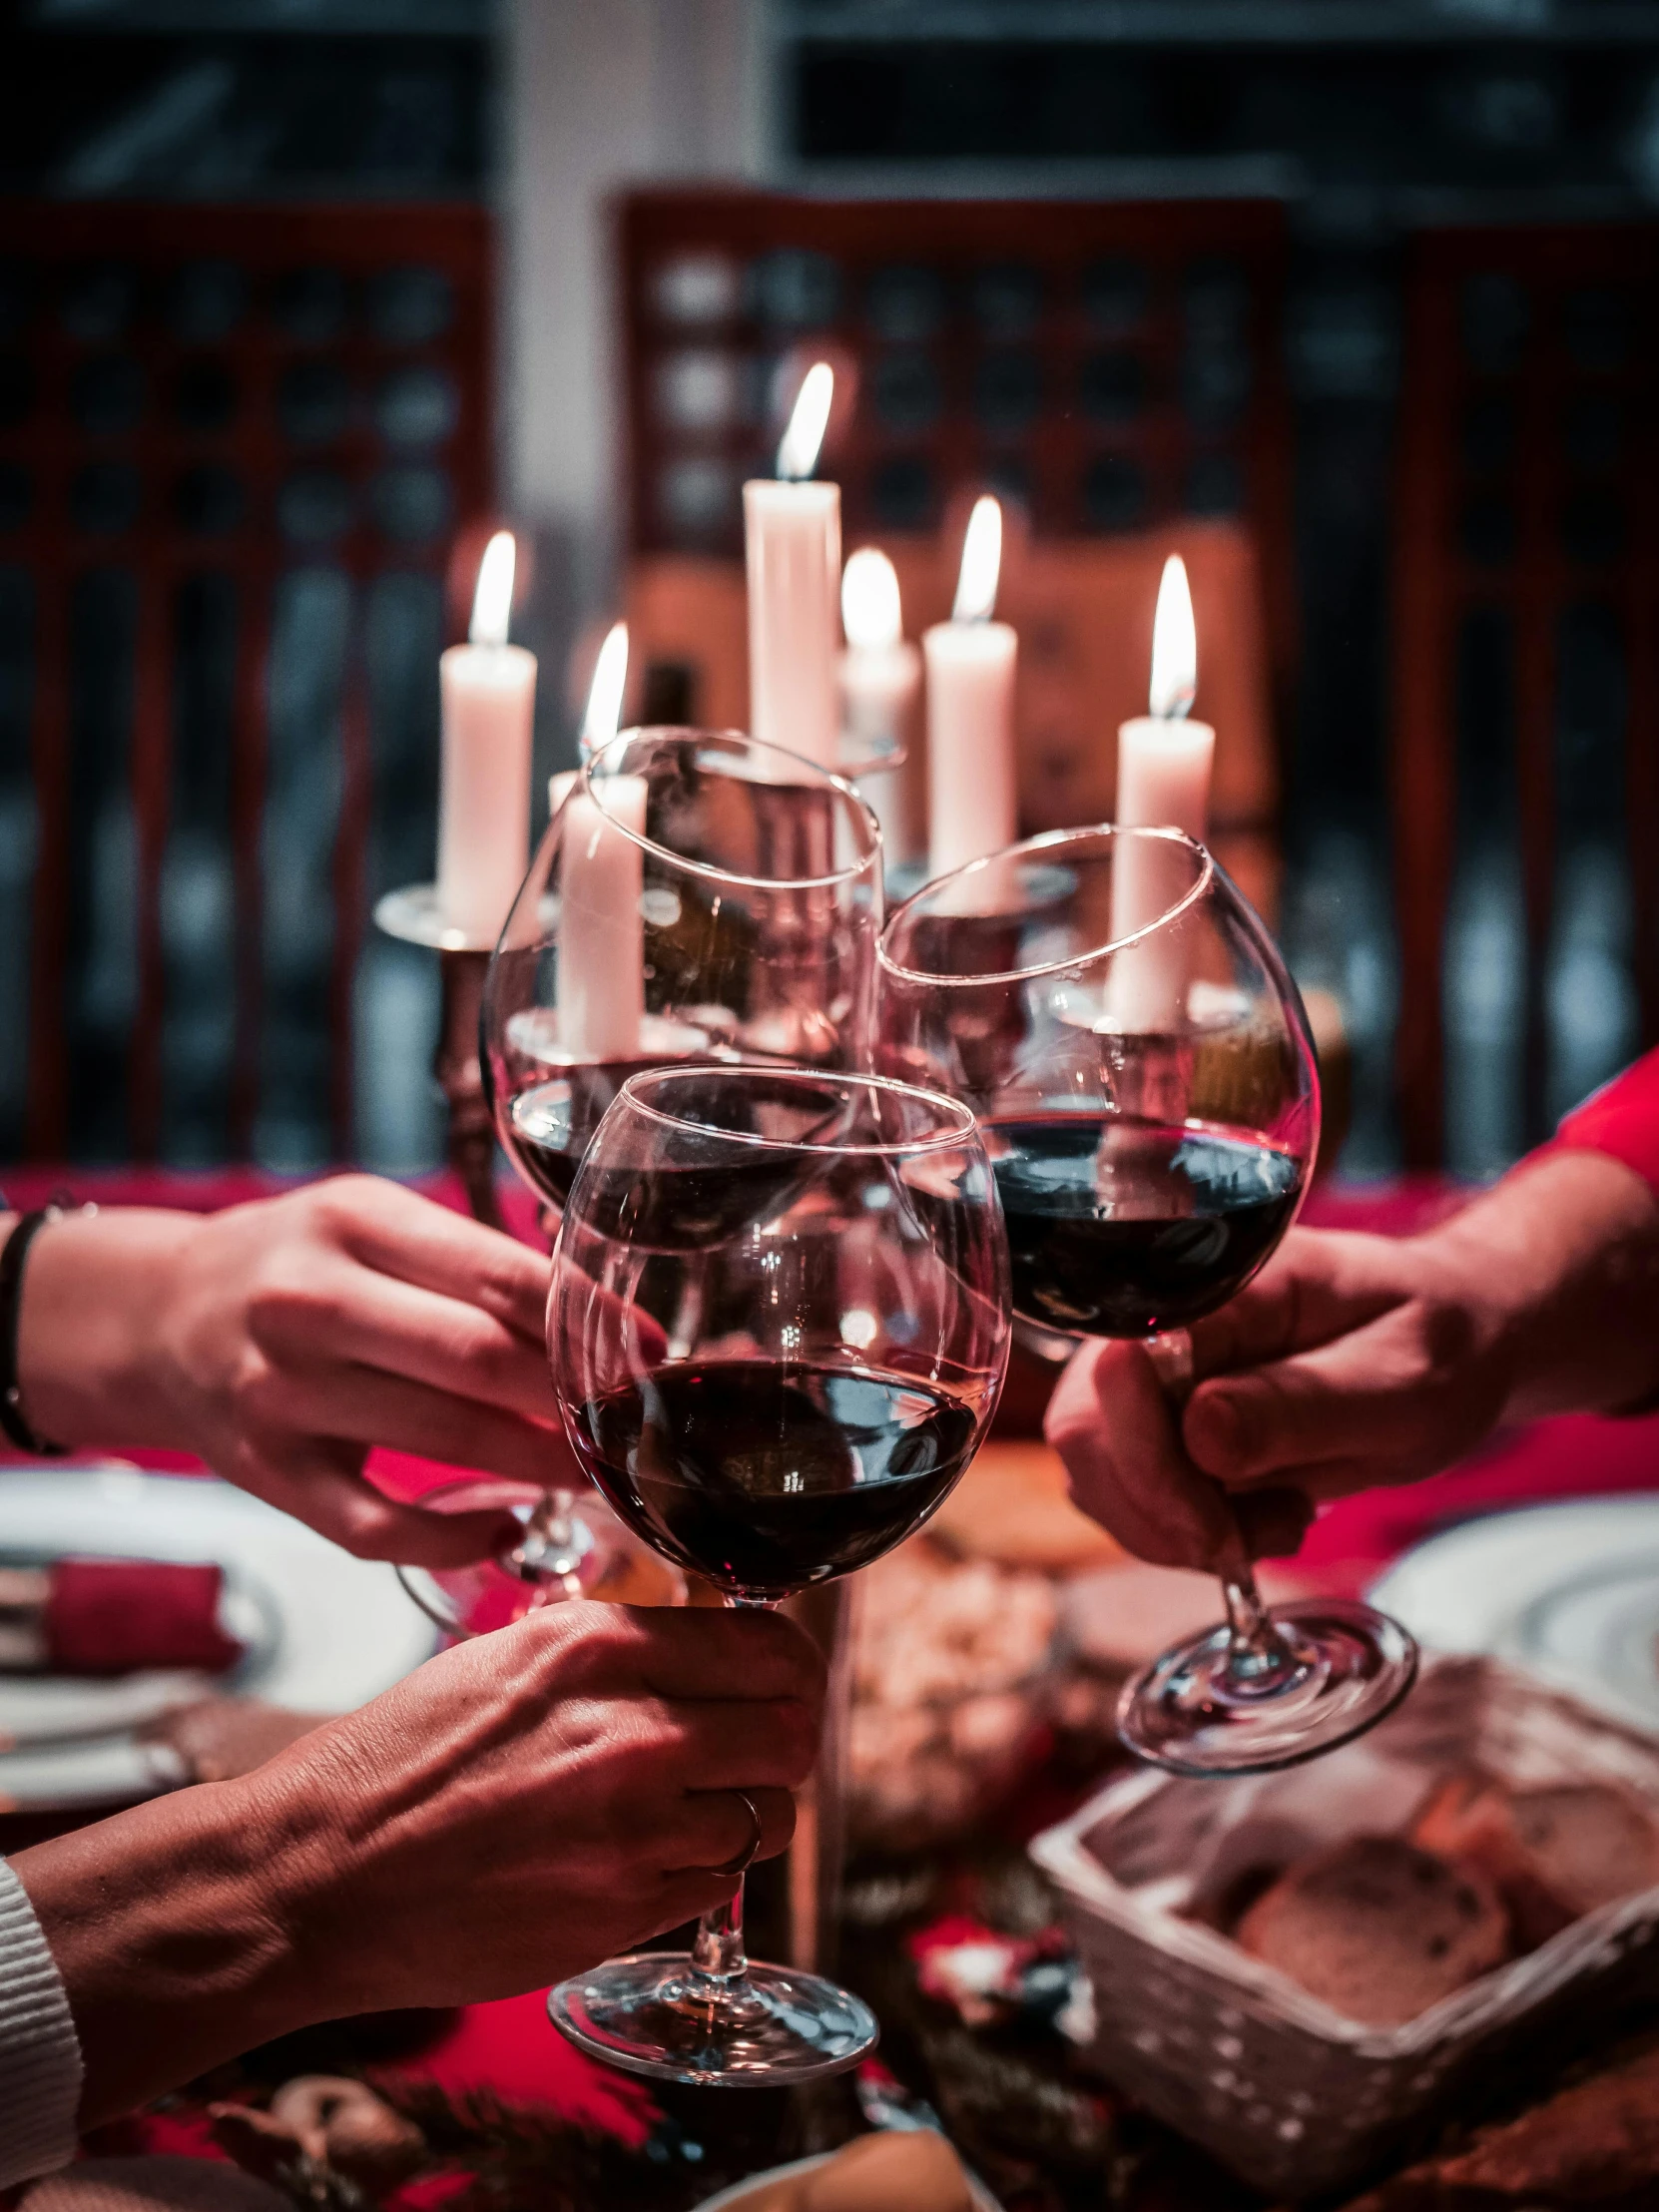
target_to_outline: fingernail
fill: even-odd
[[[1298,1549],[1315,1516],[1314,1504],[1303,1492],[1287,1487],[1240,1493],[1234,1498],[1234,1508],[1248,1549],[1253,1559],[1293,1554]]]

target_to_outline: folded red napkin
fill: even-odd
[[[59,1559],[50,1570],[41,1623],[45,1669],[62,1674],[111,1676],[152,1668],[195,1669],[223,1673],[243,1657],[243,1645],[225,1633],[217,1620],[224,1576],[219,1565],[97,1559]]]

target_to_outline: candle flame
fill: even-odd
[[[1000,571],[1002,532],[1001,506],[993,495],[983,495],[975,501],[966,528],[952,616],[954,622],[977,623],[989,621],[994,611]]]
[[[469,629],[469,641],[475,645],[501,647],[507,643],[512,605],[517,546],[512,532],[504,529],[491,536],[481,557]]]
[[[580,739],[582,753],[585,759],[614,739],[619,730],[629,657],[629,634],[626,622],[619,620],[612,626],[603,643],[593,672]]]
[[[891,560],[878,548],[861,548],[851,553],[844,567],[841,588],[841,607],[843,626],[848,646],[855,651],[882,651],[898,645],[903,633],[898,580]]]
[[[833,370],[828,361],[817,361],[809,370],[803,382],[777,453],[776,472],[780,479],[802,481],[810,479],[816,469],[831,405],[834,382]]]
[[[1187,572],[1179,554],[1167,558],[1161,580],[1154,621],[1150,689],[1150,714],[1159,719],[1185,719],[1194,705],[1197,680],[1196,629]]]

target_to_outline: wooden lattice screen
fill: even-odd
[[[1547,1122],[1545,967],[1563,840],[1590,802],[1593,765],[1574,761],[1564,648],[1573,625],[1593,627],[1608,672],[1602,720],[1622,754],[1606,777],[1603,833],[1627,839],[1631,965],[1643,1042],[1659,1038],[1659,229],[1638,227],[1445,231],[1415,244],[1410,272],[1394,577],[1394,824],[1401,962],[1398,1081],[1407,1164],[1430,1168],[1441,1160],[1445,1108],[1444,959],[1448,904],[1458,854],[1494,829],[1480,807],[1513,813],[1501,829],[1518,847],[1525,929],[1524,1139],[1535,1141]]]
[[[794,346],[824,347],[856,379],[856,405],[832,426],[827,464],[842,487],[847,540],[935,530],[953,494],[987,485],[1018,500],[1037,535],[1049,540],[1133,533],[1189,516],[1244,520],[1260,545],[1278,671],[1290,664],[1294,631],[1288,416],[1282,367],[1283,210],[1269,203],[1086,204],[1048,201],[830,200],[746,192],[661,189],[632,194],[620,208],[621,295],[627,343],[629,542],[632,555],[737,555],[741,541],[739,487],[745,474],[769,473],[778,431],[775,369]]]
[[[288,1130],[273,1149],[349,1150],[353,992],[368,896],[381,877],[430,868],[435,771],[435,657],[446,633],[445,572],[456,529],[483,514],[489,496],[491,246],[483,213],[458,207],[206,209],[0,203],[0,1144],[39,1157],[246,1157],[263,1123]]]

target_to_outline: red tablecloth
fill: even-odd
[[[1323,1569],[1335,1585],[1356,1586],[1434,1526],[1506,1505],[1567,1495],[1659,1488],[1659,1415],[1624,1421],[1575,1416],[1546,1421],[1496,1439],[1472,1459],[1426,1482],[1347,1499],[1324,1514],[1299,1554],[1299,1564]],[[540,2103],[639,2135],[653,2107],[641,2086],[586,2061],[549,2029],[539,1994],[468,2008],[433,2047],[398,2070],[428,2075],[454,2093],[485,2087],[508,2102]],[[81,1175],[25,1170],[6,1176],[6,1191],[13,1205],[38,1205],[68,1181],[79,1198],[213,1210],[288,1186],[243,1172],[200,1178],[164,1175]],[[1453,1211],[1464,1195],[1437,1179],[1419,1178],[1367,1187],[1333,1187],[1315,1194],[1304,1218],[1317,1225],[1408,1235]],[[404,1455],[376,1454],[370,1468],[390,1489],[408,1496],[452,1475],[452,1470]],[[145,2121],[148,2147],[215,2154],[197,2120]],[[534,1236],[534,1210],[523,1193],[504,1191],[513,1225],[523,1235]],[[445,1204],[462,1206],[458,1185],[442,1177],[420,1186]],[[399,2204],[429,2204],[443,2191],[434,2185],[405,2193]],[[187,1465],[175,1455],[136,1454],[154,1467]]]

